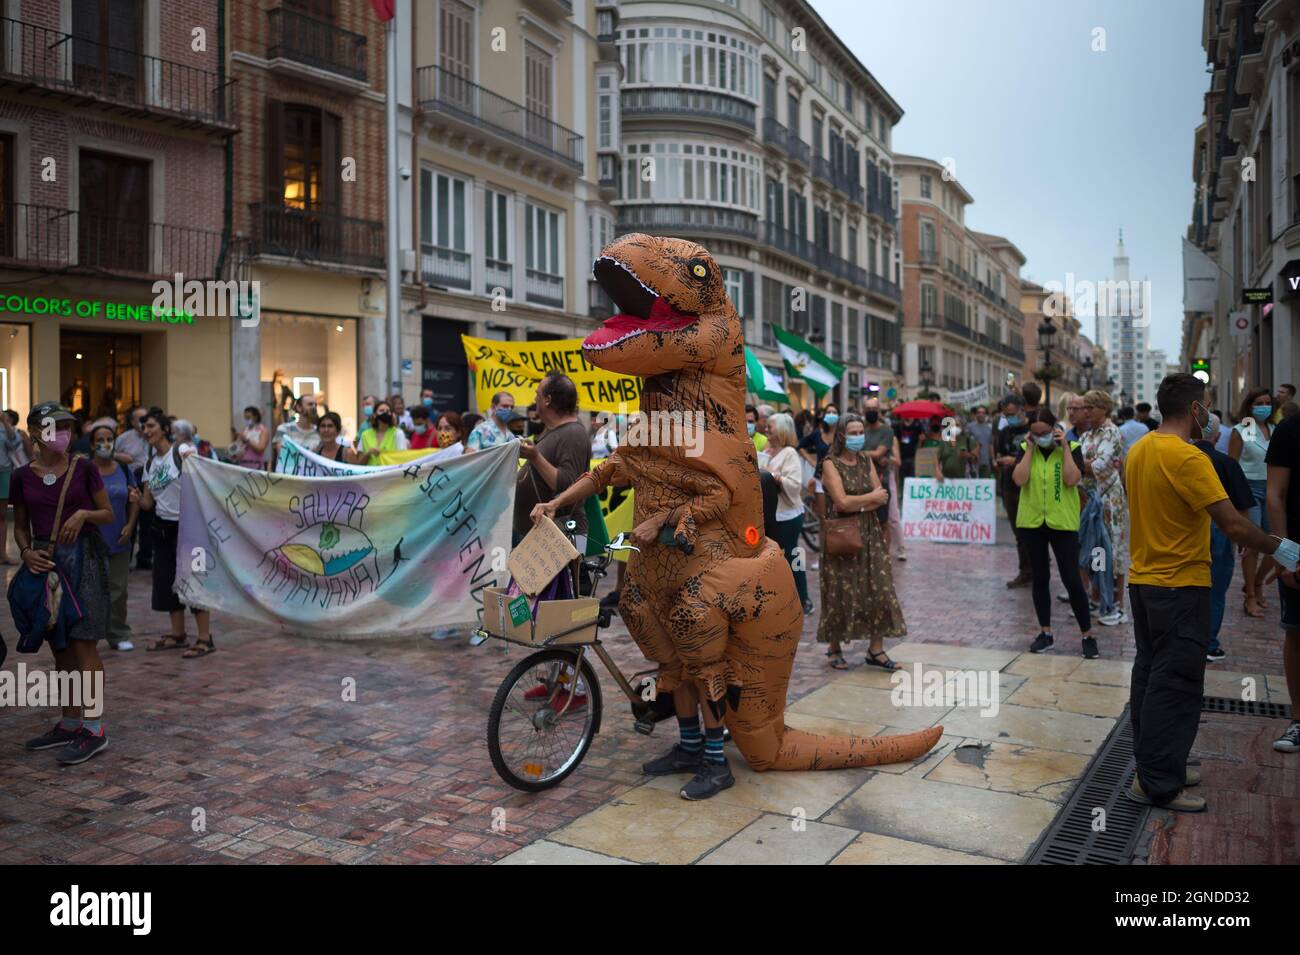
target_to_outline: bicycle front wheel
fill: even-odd
[[[600,687],[586,657],[575,674],[576,651],[552,648],[529,655],[513,667],[497,691],[489,714],[487,740],[492,764],[504,781],[522,791],[537,792],[553,787],[573,772],[584,758],[599,727],[602,704]]]

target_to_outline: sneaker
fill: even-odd
[[[695,775],[680,791],[681,798],[694,801],[707,799],[734,785],[735,779],[729,768],[729,764],[725,760],[721,763],[714,763],[703,761]]]
[[[1130,618],[1126,611],[1118,608],[1108,614],[1097,617],[1098,622],[1102,625],[1110,627],[1126,624],[1130,622]]]
[[[1029,586],[1033,581],[1029,573],[1020,573],[1014,578],[1006,582],[1006,588],[1013,589]]]
[[[810,615],[814,613],[814,606],[811,600],[807,600],[803,602],[802,608],[804,615]]]
[[[1206,661],[1212,663],[1221,662],[1226,659],[1226,653],[1221,646],[1207,651],[1206,656]]]
[[[1199,785],[1202,780],[1201,772],[1197,769],[1189,766],[1186,770],[1185,777],[1185,786],[1190,787]]]
[[[1082,656],[1086,659],[1096,659],[1100,657],[1100,653],[1096,639],[1092,637],[1086,637],[1082,639]]]
[[[1206,810],[1206,802],[1204,798],[1188,794],[1185,789],[1180,791],[1173,799],[1159,807],[1168,810],[1180,812],[1200,812]],[[1145,793],[1138,778],[1135,774],[1132,784],[1125,791],[1125,795],[1131,800],[1140,804],[1152,806],[1156,805]]]
[[[1050,649],[1054,646],[1054,640],[1053,636],[1041,631],[1031,644],[1029,650],[1033,653],[1040,653]]]
[[[1070,603],[1070,594],[1066,591],[1062,591],[1057,594],[1057,599],[1058,601],[1066,604]]]
[[[616,609],[620,598],[620,591],[614,590],[602,597],[599,602],[600,608],[607,608]]]
[[[1293,720],[1287,730],[1273,744],[1274,749],[1281,752],[1295,752],[1300,751],[1300,721]]]
[[[30,751],[42,750],[65,746],[77,737],[80,729],[69,729],[63,728],[60,719],[50,731],[25,743],[25,748]]]
[[[126,652],[134,650],[135,647],[132,641],[128,639],[125,639],[118,642],[113,648],[115,650],[121,652]]]
[[[69,741],[66,745],[56,756],[57,761],[64,765],[75,765],[86,761],[108,746],[108,741],[105,733],[95,734],[81,727],[74,739]]]
[[[439,627],[434,629],[430,635],[430,639],[440,641],[455,638],[460,632],[461,628],[455,627]]]
[[[703,744],[698,752],[692,753],[685,751],[678,742],[667,754],[654,760],[644,763],[642,769],[644,774],[654,776],[670,775],[680,773],[695,773],[700,770],[703,763]]]
[[[901,562],[907,562],[907,554],[901,547],[898,551],[896,559]]]
[[[564,689],[557,690],[551,700],[551,690],[546,684],[541,684],[525,692],[524,699],[534,702],[544,702],[550,700],[549,705],[551,709],[557,712],[564,708],[568,698],[568,691]],[[586,708],[588,701],[587,694],[579,692],[573,698],[573,702],[565,712],[570,713]]]

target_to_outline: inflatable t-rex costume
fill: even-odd
[[[605,248],[594,264],[594,276],[621,311],[583,341],[584,358],[602,369],[645,378],[641,409],[661,438],[663,420],[703,428],[702,453],[690,457],[688,442],[624,444],[577,483],[590,495],[611,484],[635,488],[635,523],[675,514],[670,544],[662,537],[631,557],[618,608],[644,655],[660,665],[656,690],[664,694],[691,677],[702,682],[711,712],[724,719],[737,745],[753,769],[800,770],[865,766],[918,759],[940,739],[942,727],[896,736],[862,738],[818,736],[786,727],[783,720],[789,678],[802,626],[802,610],[792,573],[778,544],[765,537],[755,448],[745,429],[743,329],[717,264],[704,248],[688,241],[630,233]]]

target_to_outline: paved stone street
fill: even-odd
[[[999,671],[1001,706],[991,719],[972,707],[892,707],[887,674],[873,670],[831,671],[815,642],[816,616],[807,619],[790,693],[789,723],[813,731],[878,733],[943,723],[943,744],[919,763],[842,772],[753,774],[732,751],[738,785],[711,802],[690,804],[677,797],[678,778],[645,782],[638,765],[673,742],[675,727],[666,722],[650,740],[636,734],[607,677],[605,720],[585,762],[558,787],[534,796],[503,785],[490,764],[484,740],[488,708],[499,682],[524,650],[422,639],[341,642],[263,635],[229,618],[214,621],[218,654],[186,661],[178,653],[106,652],[110,749],[81,767],[59,768],[50,752],[26,753],[21,743],[49,726],[54,713],[29,709],[0,711],[0,862],[320,862],[739,861],[1004,863],[1019,861],[1052,817],[1124,706],[1132,641],[1131,628],[1100,629],[1103,660],[1081,660],[1064,605],[1056,604],[1058,649],[1041,657],[1022,653],[1035,630],[1028,590],[1005,591],[1016,561],[1003,520],[995,548],[915,544],[895,571],[910,635],[890,649],[897,661],[944,668]],[[1206,718],[1196,751],[1204,767],[1210,812],[1196,817],[1153,816],[1149,856],[1152,862],[1294,860],[1300,821],[1300,762],[1269,747],[1283,724],[1256,717]],[[1286,702],[1274,597],[1266,620],[1244,618],[1239,600],[1230,603],[1223,641],[1232,656],[1207,674],[1207,695],[1240,695],[1243,678],[1255,679],[1259,699]],[[132,621],[142,638],[166,631],[165,618],[148,611],[148,574],[132,574]],[[606,641],[627,673],[644,665],[617,619]],[[48,651],[28,658],[12,652],[14,629],[5,608],[0,621],[12,649],[6,667],[51,665]],[[342,685],[356,680],[357,702],[344,702]],[[859,662],[864,648],[852,645],[847,656]]]

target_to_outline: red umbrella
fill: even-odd
[[[928,400],[911,400],[895,407],[891,413],[894,418],[915,419],[924,419],[949,416],[953,414],[952,410],[939,402]]]

